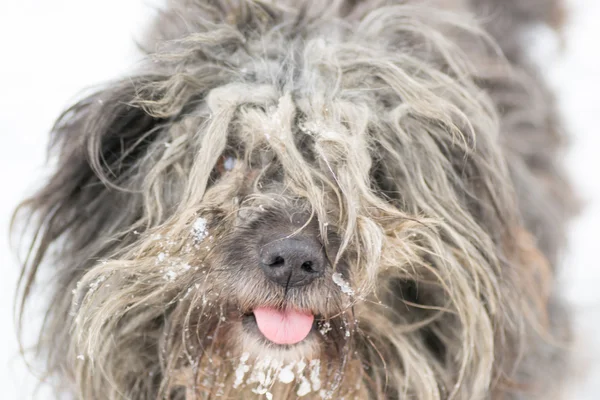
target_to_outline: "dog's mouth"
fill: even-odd
[[[306,339],[315,327],[315,316],[311,311],[292,309],[290,308],[283,310],[270,307],[257,307],[250,313],[245,315],[244,320],[244,325],[247,329],[254,330],[269,342],[281,346],[292,346],[300,343]]]

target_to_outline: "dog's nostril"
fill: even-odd
[[[307,272],[315,272],[313,269],[313,262],[311,261],[305,261],[301,266],[302,269]]]
[[[285,262],[284,258],[280,256],[276,256],[273,260],[269,265],[271,267],[279,267],[284,265],[285,263]]]

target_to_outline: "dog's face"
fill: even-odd
[[[399,6],[372,12],[353,28],[312,17],[300,24],[285,7],[263,5],[266,15],[250,7],[245,26],[267,24],[257,32],[229,26],[202,25],[200,34],[167,44],[140,73],[89,97],[64,114],[54,129],[59,168],[49,183],[29,204],[40,214],[38,254],[42,257],[53,242],[65,243],[57,252],[58,287],[47,323],[52,367],[66,372],[83,398],[208,398],[214,396],[245,398],[256,393],[278,398],[293,396],[379,398],[405,396],[426,399],[445,397],[478,398],[499,382],[509,383],[521,353],[521,339],[538,321],[538,307],[544,307],[546,264],[521,225],[498,134],[498,122],[490,101],[474,82],[479,64],[497,63],[496,79],[509,79],[503,63],[481,49],[461,52],[457,40],[480,38],[463,21],[426,9]],[[42,258],[33,258],[25,295]],[[456,44],[440,38],[444,28],[456,35]]]
[[[141,180],[144,205],[137,211],[146,225],[153,212],[164,214],[147,229],[138,221],[125,227],[121,243],[77,278],[73,308],[74,322],[72,357],[82,356],[78,367],[85,369],[113,362],[130,364],[131,373],[154,373],[169,394],[182,389],[199,395],[220,394],[243,397],[262,390],[282,399],[290,393],[329,397],[351,395],[359,397],[385,390],[380,382],[363,384],[368,367],[377,373],[382,362],[399,369],[400,359],[381,353],[393,348],[413,351],[406,341],[412,331],[424,353],[408,354],[417,364],[445,359],[443,339],[418,337],[439,319],[439,329],[452,335],[463,317],[485,338],[493,339],[492,327],[471,280],[477,280],[493,302],[495,268],[475,246],[482,239],[467,231],[454,231],[469,222],[473,231],[482,230],[469,215],[446,215],[456,219],[456,228],[449,228],[443,218],[423,217],[416,198],[421,190],[432,196],[438,190],[454,192],[445,169],[430,169],[425,165],[435,158],[449,165],[453,161],[418,128],[406,133],[407,147],[393,142],[394,128],[379,120],[367,104],[349,103],[343,97],[307,107],[307,102],[326,93],[292,93],[248,84],[223,85],[210,91],[203,106],[166,125],[148,145],[147,156],[130,161],[139,168],[131,178]],[[418,173],[403,175],[405,155],[417,151],[420,142],[425,154],[413,155]],[[445,128],[427,128],[443,142],[454,140]],[[422,187],[413,178],[439,183],[437,189]],[[441,311],[449,307],[464,315],[441,317]],[[449,213],[454,204],[438,203],[439,211]],[[463,286],[464,292],[457,294],[446,282]],[[449,338],[479,343],[479,338]],[[120,350],[127,360],[108,354]],[[122,196],[128,208],[130,204],[129,194]],[[120,184],[131,191],[131,181]],[[491,247],[486,256],[495,257]],[[149,352],[161,358],[148,358]]]
[[[138,225],[128,226],[127,246],[119,246],[116,256],[109,254],[78,280],[73,311],[77,332],[86,338],[76,346],[84,364],[93,362],[100,344],[128,325],[129,316],[144,314],[144,318],[132,320],[126,331],[148,334],[153,331],[161,340],[140,341],[136,346],[153,346],[164,353],[164,365],[152,364],[145,367],[162,377],[166,366],[169,390],[184,387],[202,393],[247,393],[268,388],[269,393],[349,394],[363,391],[357,346],[365,344],[354,338],[359,333],[367,339],[369,327],[360,328],[357,321],[364,304],[373,303],[385,314],[387,306],[372,292],[377,284],[379,296],[387,296],[386,270],[397,268],[384,262],[398,260],[398,256],[384,249],[384,241],[415,241],[418,230],[413,221],[406,221],[372,176],[371,136],[361,124],[356,131],[333,119],[330,112],[343,112],[345,104],[330,103],[316,116],[300,109],[303,100],[288,93],[271,97],[272,104],[227,103],[221,96],[255,96],[256,87],[226,86],[212,90],[207,99],[211,116],[199,124],[199,132],[189,131],[189,121],[184,120],[166,128],[165,135],[154,142],[164,158],[177,154],[191,161],[182,172],[187,179],[170,184],[181,185],[181,191],[171,189],[175,208],[166,214],[164,222],[144,232]],[[197,152],[190,151],[189,144],[176,136],[202,143]],[[340,392],[340,386],[348,379],[359,380]],[[397,282],[404,273],[388,271]],[[104,306],[113,309],[107,315]],[[376,313],[365,318],[378,318]]]

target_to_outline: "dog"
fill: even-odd
[[[50,155],[56,161],[51,177],[16,211],[14,223],[30,242],[20,281],[19,327],[27,322],[29,300],[43,286],[52,290],[36,353],[57,393],[84,399],[426,399],[558,399],[569,370],[570,319],[553,279],[565,244],[565,230],[578,202],[559,160],[567,141],[550,92],[527,52],[526,33],[539,24],[559,30],[565,13],[559,0],[331,0],[173,0],[158,14],[142,45],[147,58],[134,72],[79,101],[59,117],[52,131]],[[52,278],[42,283],[40,270]]]

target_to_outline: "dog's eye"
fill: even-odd
[[[219,176],[222,175],[227,172],[232,170],[235,166],[237,162],[236,158],[230,155],[224,155],[219,158],[215,167],[215,171]]]

